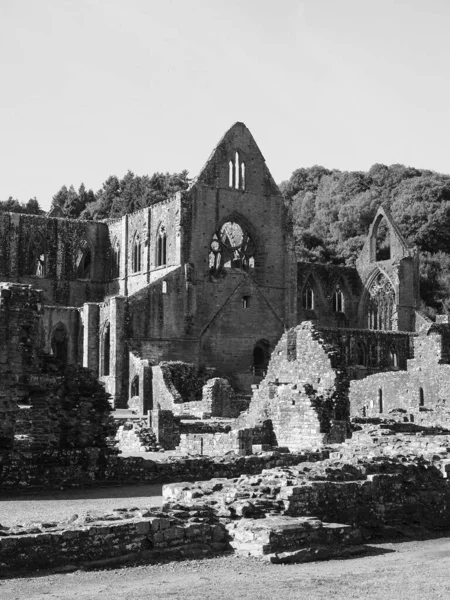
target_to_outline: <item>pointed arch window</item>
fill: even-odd
[[[29,244],[28,250],[27,273],[32,276],[41,277],[45,277],[46,250],[44,237],[39,233],[35,233],[32,237]]]
[[[304,309],[309,310],[314,310],[315,303],[314,292],[313,288],[312,287],[309,283],[307,283],[303,290],[302,299],[302,304]]]
[[[79,246],[77,254],[77,268],[76,270],[77,274],[77,278],[82,279],[90,279],[92,275],[92,267],[93,263],[92,256],[92,252],[89,244],[86,240],[82,240]]]
[[[234,188],[238,190],[245,190],[246,186],[246,166],[244,161],[242,160],[239,152],[235,151],[233,159],[230,159],[228,164],[229,168],[229,187]]]
[[[390,330],[394,329],[395,322],[395,293],[391,283],[383,273],[379,274],[372,283],[368,291],[367,312],[367,318],[368,328],[373,329],[386,330]]]
[[[419,406],[422,407],[426,404],[425,403],[424,391],[422,387],[420,387],[419,390]]]
[[[136,234],[133,241],[132,252],[132,272],[135,273],[140,272],[142,267],[141,263],[142,259],[142,249],[141,240],[139,234]]]
[[[333,311],[336,312],[340,312],[340,313],[344,312],[344,296],[339,286],[337,286],[334,291],[332,301]]]
[[[167,264],[167,238],[165,226],[161,226],[158,233],[157,238],[157,255],[156,266],[163,266]]]
[[[255,267],[255,246],[249,234],[242,228],[240,224],[234,221],[228,221],[221,226],[214,234],[210,245],[209,260],[210,273],[215,276],[221,271],[225,269],[238,269],[248,271]]]
[[[390,348],[390,353],[389,351],[391,365],[395,368],[399,367],[398,366],[398,354],[396,349],[394,345],[393,344]]]
[[[119,243],[116,239],[113,243],[112,250],[112,278],[118,278],[120,275],[120,247]]]

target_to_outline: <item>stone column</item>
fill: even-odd
[[[127,399],[128,365],[128,354],[126,346],[125,318],[126,302],[126,298],[122,296],[115,296],[110,299],[110,341],[111,347],[110,362],[110,374],[112,377],[110,381],[110,392],[114,399],[115,406],[126,406]]]

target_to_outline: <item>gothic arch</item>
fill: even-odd
[[[161,222],[158,227],[156,239],[156,258],[155,263],[157,267],[161,266],[165,266],[167,263],[167,231],[165,225]]]
[[[44,237],[40,232],[34,232],[30,238],[28,245],[27,253],[26,274],[38,277],[45,277],[46,273],[46,264],[47,258],[46,245]]]
[[[324,307],[328,307],[328,303],[322,287],[321,283],[312,270],[311,270],[306,277],[299,291],[298,298],[298,302],[300,309],[299,313],[307,314],[308,318],[317,319]]]
[[[114,238],[111,245],[111,275],[112,279],[120,277],[120,261],[121,251],[120,244],[117,238]]]
[[[76,260],[75,267],[76,265],[76,277],[79,279],[91,279],[93,274],[94,257],[94,253],[93,249],[91,245],[85,237],[80,242],[77,249]]]
[[[372,276],[368,279],[361,303],[362,314],[361,315],[361,320],[365,328],[377,330],[397,330],[397,324],[396,295],[394,285],[388,276],[381,269],[376,269]]]
[[[137,230],[134,234],[131,247],[131,269],[132,273],[139,273],[142,269],[142,243],[140,234]]]
[[[228,269],[237,269],[248,272],[260,266],[261,246],[255,234],[253,229],[241,215],[234,213],[223,219],[222,219],[215,231],[212,235],[209,248],[209,271],[212,276],[216,276]]]

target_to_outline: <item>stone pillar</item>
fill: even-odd
[[[127,283],[128,275],[128,215],[123,215],[121,222],[121,242],[120,246],[121,250],[120,257],[120,277],[119,282],[120,290],[120,294],[127,297],[128,291]]]
[[[110,341],[111,347],[110,362],[110,373],[112,377],[110,381],[110,392],[114,399],[115,406],[126,406],[127,399],[128,379],[128,356],[126,340],[125,323],[126,297],[121,296],[115,296],[110,299]]]
[[[98,378],[99,372],[99,304],[93,303],[85,303],[83,307],[83,320],[84,324],[83,343],[83,366],[89,368]]]

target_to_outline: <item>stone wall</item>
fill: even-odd
[[[196,558],[212,555],[229,549],[225,527],[210,509],[200,509],[176,510],[164,512],[154,508],[144,509],[121,509],[103,514],[88,515],[83,519],[77,519],[64,523],[48,522],[35,524],[31,527],[2,528],[0,540],[0,569],[3,574],[10,574],[37,569],[52,568],[69,564],[80,566],[102,567],[141,559],[158,560]]]
[[[360,381],[352,381],[350,388],[351,415],[372,417],[381,415],[421,424],[450,425],[450,325],[442,321],[422,329],[418,336],[413,339],[414,347],[414,358],[407,360],[407,371],[381,373],[372,375]]]

